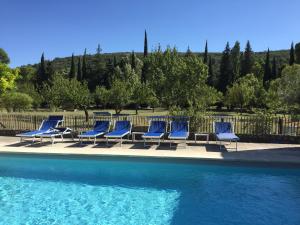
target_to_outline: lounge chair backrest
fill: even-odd
[[[124,130],[131,131],[131,125],[130,121],[125,120],[123,121],[116,121],[115,125],[115,129],[113,130],[118,131]]]
[[[223,133],[231,133],[233,132],[232,125],[230,122],[215,122],[215,132],[216,134]]]
[[[164,133],[166,129],[166,121],[157,121],[153,120],[155,121],[152,120],[150,123],[150,125],[148,131],[148,132],[155,133]]]
[[[94,126],[94,130],[97,131],[103,132],[107,132],[109,131],[110,121],[96,121]]]
[[[188,123],[188,121],[172,121],[171,124],[171,132],[189,132]]]
[[[55,120],[43,120],[43,121],[39,129],[39,130],[48,131],[48,130],[56,128],[58,125],[59,121]]]
[[[48,119],[46,120],[51,120],[58,121],[58,125],[56,126],[61,125],[62,125],[63,119],[64,116],[62,115],[49,115]]]

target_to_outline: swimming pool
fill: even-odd
[[[135,158],[87,158],[51,156],[0,155],[0,224],[69,224],[134,225],[243,225],[293,225],[300,224],[300,168],[285,168],[278,166],[266,167],[254,165],[246,165],[211,163],[200,161],[181,161]]]

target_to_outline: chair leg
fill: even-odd
[[[237,140],[236,142],[236,152],[237,150]]]
[[[96,136],[94,139],[94,146],[96,143]]]
[[[62,133],[61,136],[61,141],[64,142],[63,135]]]
[[[108,147],[108,138],[106,136],[106,144]]]
[[[120,146],[122,147],[122,138],[121,136]]]

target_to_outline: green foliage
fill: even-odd
[[[89,90],[86,82],[82,83],[75,79],[67,79],[62,76],[58,74],[54,78],[51,84],[44,83],[42,94],[43,92],[44,101],[46,101],[50,107],[50,108],[54,110],[60,107],[67,109],[74,109],[78,108],[81,109],[85,109],[89,106],[91,102],[91,98]]]
[[[232,83],[232,65],[230,53],[231,52],[230,47],[228,41],[225,48],[225,49],[222,54],[222,57],[220,65],[220,71],[218,85],[218,90],[219,90],[223,93],[227,92],[226,91],[227,86]]]
[[[3,107],[9,112],[13,111],[14,112],[19,111],[29,110],[32,106],[33,99],[27,94],[18,92],[10,92],[12,93],[7,93],[3,95],[1,100],[2,100]]]
[[[229,82],[231,83],[237,80],[240,76],[240,67],[241,59],[240,61],[241,56],[240,47],[240,43],[237,41],[236,41],[230,53],[231,57],[232,69],[232,80]]]
[[[132,96],[132,100],[136,105],[136,113],[138,113],[138,106],[145,105],[149,105],[153,107],[157,106],[158,104],[158,99],[157,99],[153,90],[154,89],[151,89],[149,85],[144,83],[137,83],[134,89]]]
[[[256,78],[254,74],[249,74],[237,80],[237,82],[233,84],[233,86],[229,88],[228,89],[226,96],[226,103],[229,107],[233,108],[238,107],[242,110],[245,108],[250,108],[256,106],[262,106],[265,101],[264,102],[265,96],[265,92],[260,81]]]
[[[129,104],[131,95],[130,90],[129,83],[122,80],[118,79],[116,81],[115,79],[110,90],[109,97],[109,101],[115,110],[116,114],[120,114],[120,113],[127,104]]]
[[[33,99],[32,106],[34,109],[38,109],[41,105],[43,101],[43,99],[41,95],[38,92],[34,86],[35,85],[27,81],[25,82],[19,82],[17,86],[17,90],[28,95]]]
[[[19,76],[19,69],[10,69],[7,64],[0,63],[0,95],[4,94],[6,91],[11,90],[15,87],[15,82],[16,80]]]
[[[9,64],[10,62],[10,60],[8,54],[3,50],[5,49],[0,48],[0,63],[5,64]]]
[[[109,102],[109,99],[110,95],[109,90],[108,91],[105,87],[101,86],[97,86],[94,93],[93,94],[94,101],[97,107],[98,107],[101,105],[104,109]]]
[[[270,58],[270,53],[268,48],[266,55],[265,63],[264,66],[264,70],[263,83],[265,87],[268,85],[269,79],[270,81],[272,74],[271,76],[272,71],[271,73]]]
[[[254,54],[253,52],[249,41],[247,41],[246,47],[244,52],[241,64],[241,75],[243,76],[245,75],[253,72],[252,70],[254,63]]]
[[[282,72],[282,76],[271,83],[270,89],[268,93],[268,106],[275,111],[284,110],[290,112],[300,112],[300,65],[295,64],[292,66],[286,66]]]
[[[164,53],[157,51],[153,53],[149,56],[149,62],[148,81],[150,86],[154,91],[160,102],[167,107],[174,106],[178,106],[182,108],[204,108],[215,103],[216,98],[211,98],[210,94],[216,94],[217,92],[206,84],[208,74],[208,70],[207,66],[203,64],[202,60],[198,57],[194,55],[187,57],[181,57],[175,49],[168,48]]]

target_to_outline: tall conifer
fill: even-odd
[[[277,58],[273,57],[272,64],[272,74],[271,79],[276,79],[277,77],[277,66],[276,59]]]
[[[136,69],[136,56],[134,52],[135,51],[132,51],[131,58],[131,67],[132,69]]]
[[[81,80],[86,80],[87,78],[87,63],[86,54],[86,50],[85,48],[82,60],[82,73]]]
[[[225,49],[222,54],[222,56],[220,66],[220,72],[218,82],[218,90],[224,93],[226,92],[226,89],[232,79],[232,66],[230,54],[230,49],[229,42],[227,42]]]
[[[206,65],[208,62],[208,44],[206,39],[205,48],[205,49],[203,57],[203,61]]]
[[[295,58],[294,45],[292,41],[290,51],[289,65],[293,65],[295,62]]]
[[[82,70],[81,59],[79,56],[78,60],[77,73],[77,79],[78,81],[82,81]]]
[[[243,58],[241,64],[241,75],[243,76],[247,74],[251,73],[253,68],[254,62],[253,52],[249,41],[247,41],[246,48],[245,47],[245,52],[243,54]]]
[[[72,54],[71,63],[70,71],[69,74],[69,78],[72,79],[76,77],[76,72],[75,65],[74,54]]]
[[[47,81],[46,69],[46,65],[44,57],[44,53],[42,53],[41,59],[37,75],[37,84],[40,88],[42,86],[43,82]]]
[[[148,53],[148,48],[147,33],[145,29],[144,38],[144,57],[147,57]]]
[[[265,87],[266,87],[271,78],[271,73],[270,58],[270,53],[268,48],[266,55],[264,67],[264,73],[263,82]]]

